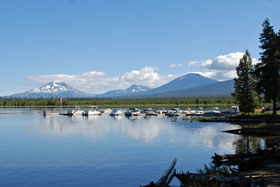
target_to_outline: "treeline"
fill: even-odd
[[[233,94],[237,101],[241,112],[246,112],[248,115],[255,110],[253,109],[257,106],[258,98],[263,98],[265,102],[270,103],[272,101],[273,115],[277,115],[277,103],[279,103],[280,97],[280,31],[276,33],[267,18],[262,24],[263,28],[262,33],[260,33],[260,47],[262,51],[260,54],[260,62],[254,65],[252,63],[252,59],[249,52],[247,50],[243,57],[240,60],[239,66],[236,69],[238,77],[234,79],[235,83],[234,86],[235,90]]]
[[[41,98],[35,99],[27,98],[23,99],[17,98],[0,98],[0,107],[61,107],[59,106],[66,107],[72,107],[76,106],[85,107],[92,105],[96,105],[101,108],[104,107],[133,107],[131,106],[138,107],[157,107],[176,106],[180,107],[197,106],[225,106],[236,105],[236,100],[231,97],[220,97],[218,98],[163,98],[141,99],[109,99],[87,98],[63,98],[61,106],[61,102],[60,98]]]

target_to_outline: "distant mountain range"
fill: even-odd
[[[103,94],[98,94],[98,95],[86,93],[76,89],[62,82],[51,82],[39,88],[34,89],[23,93],[11,95],[6,97],[25,98],[39,98],[64,97],[87,97],[110,98],[156,98],[179,97],[210,97],[227,96],[231,96],[231,94],[234,90],[234,81],[232,80],[224,81],[220,82],[203,76],[199,74],[191,73],[175,79],[159,87],[152,89],[146,86],[140,85],[133,85],[126,89],[109,91]]]
[[[149,94],[135,95],[125,96],[123,97],[130,98],[161,98],[190,97],[226,97],[231,96],[231,93],[234,92],[234,80],[226,80],[228,81],[214,82],[216,83],[207,84],[199,86],[183,89],[165,92],[153,94]]]
[[[138,93],[146,92],[147,91],[152,89],[146,86],[140,85],[135,85],[135,84],[130,87],[126,89],[121,89],[117,90],[109,91],[103,94],[97,95],[97,97],[115,97],[127,95]]]
[[[93,97],[96,95],[85,93],[70,86],[65,83],[57,81],[53,81],[39,88],[36,88],[32,90],[22,93],[11,95],[7,97],[22,98],[49,98],[60,97],[67,98],[81,97]]]
[[[203,76],[199,74],[193,73],[191,73],[177,78],[159,87],[143,92],[140,92],[132,95],[150,95],[162,93],[172,91],[185,89],[198,86],[214,83],[217,83],[218,81]]]

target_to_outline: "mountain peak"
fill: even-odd
[[[150,88],[146,86],[133,84],[129,88],[125,89],[115,90],[106,92],[106,93],[99,95],[101,97],[117,97],[125,95],[127,95],[131,94],[144,92],[151,89],[152,88]]]
[[[38,88],[36,88],[26,92],[9,96],[10,97],[29,98],[37,98],[41,97],[45,98],[56,97],[91,97],[94,95],[85,93],[74,88],[63,82],[59,81],[52,81]]]
[[[189,73],[187,74],[182,76],[177,79],[186,79],[193,80],[207,78],[198,73]]]
[[[129,92],[135,93],[140,92],[146,91],[151,89],[150,88],[146,86],[133,84],[133,86],[132,84],[129,88],[125,89]]]
[[[134,88],[137,87],[142,85],[140,85],[132,84],[129,88]]]
[[[63,84],[63,82],[61,81],[52,81],[48,83],[46,84]]]
[[[185,75],[184,75],[173,80],[157,88],[152,89],[145,92],[146,93],[141,93],[138,95],[143,94],[156,94],[170,91],[179,90],[203,85],[213,83],[218,82],[218,81],[205,77],[202,75],[198,73],[189,73]]]
[[[44,85],[39,88],[36,88],[28,92],[43,93],[58,93],[70,90],[72,90],[74,89],[65,83],[58,81],[53,81],[51,82],[50,82]]]

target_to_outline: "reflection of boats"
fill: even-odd
[[[50,115],[59,115],[61,113],[57,112],[48,112],[44,110],[43,112],[43,116]]]
[[[116,115],[112,116],[115,120],[121,120],[125,117],[122,115]]]
[[[89,115],[99,115],[102,113],[100,111],[96,110],[87,110],[83,112],[82,115],[88,116]]]
[[[91,121],[89,120],[94,120],[94,121],[100,118],[100,115],[87,115],[89,116],[84,116],[84,119],[88,120]]]
[[[139,116],[128,116],[128,119],[132,121],[141,119],[141,117]]]
[[[126,112],[120,109],[114,109],[110,114],[110,115],[115,116],[124,115],[125,113]]]

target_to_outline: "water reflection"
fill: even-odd
[[[190,146],[195,147],[201,147],[205,149],[213,149],[233,152],[233,142],[237,142],[240,136],[223,133],[220,131],[238,128],[240,127],[237,125],[229,125],[224,123],[216,124],[210,123],[190,122],[182,120],[182,118],[171,118],[165,117],[161,118],[153,117],[146,118],[137,116],[127,118],[124,116],[116,116],[112,117],[107,115],[101,116],[90,116],[86,117],[80,116],[74,116],[70,117],[66,116],[48,116],[44,118],[35,118],[37,121],[33,124],[40,124],[35,130],[41,133],[47,135],[50,133],[58,136],[71,136],[79,134],[93,138],[93,139],[105,137],[115,133],[119,133],[134,139],[142,140],[148,142],[159,141],[163,136],[168,137],[170,141],[177,143],[186,143]]]
[[[146,120],[144,118],[135,116],[133,117],[127,118],[123,116],[117,116],[113,117],[109,116],[90,116],[86,117],[80,116],[74,116],[70,117],[64,116],[47,116],[46,118],[40,119],[37,123],[41,124],[39,129],[37,128],[36,130],[42,133],[50,133],[67,136],[68,135],[80,133],[94,138],[103,137],[109,134],[116,132],[120,132],[135,139],[141,139],[145,141],[149,141],[154,139],[158,137],[161,131],[164,131],[167,127],[166,123],[154,119]]]
[[[0,186],[15,181],[26,186],[40,186],[40,184],[49,184],[47,186],[88,186],[139,186],[139,184],[147,184],[150,180],[158,178],[174,157],[178,158],[176,169],[180,171],[194,171],[211,161],[211,157],[215,152],[219,154],[233,153],[237,150],[246,150],[246,139],[238,135],[224,133],[220,131],[240,128],[240,126],[226,123],[205,123],[185,121],[181,118],[157,117],[143,118],[145,117],[128,118],[124,116],[112,117],[108,115],[81,117],[83,116],[72,116],[48,115],[44,118],[39,111],[25,114],[5,114],[0,117],[0,148],[0,176],[4,176],[0,182]],[[269,141],[257,141],[248,145],[252,147],[267,146],[274,143]]]
[[[256,152],[257,150],[264,149],[265,147],[265,139],[254,137],[247,136],[243,136],[234,142],[233,143],[233,144],[235,148],[235,153],[241,153]]]
[[[240,135],[239,138],[234,141],[233,144],[235,151],[235,153],[246,153],[250,152],[254,153],[258,151],[259,150],[261,150],[274,147],[275,146],[279,147],[280,145],[280,137],[270,137],[256,136]],[[240,124],[240,127],[238,128],[255,128],[262,127],[268,125],[273,125],[271,124],[261,123],[259,124]]]
[[[133,139],[137,139],[145,141],[145,142],[158,141],[162,135],[169,137],[170,141],[178,143],[187,142],[188,145],[194,147],[200,147],[204,149],[217,150],[228,152],[242,153],[250,151],[255,152],[259,149],[263,149],[274,146],[278,146],[280,142],[278,138],[268,138],[258,137],[242,136],[225,133],[221,133],[221,131],[233,129],[261,126],[265,124],[253,125],[243,125],[219,123],[218,124],[183,121],[182,118],[154,117],[146,117],[134,116],[128,118],[124,116],[98,116],[89,116],[85,117],[81,116],[74,116],[70,117],[64,116],[48,116],[45,118],[39,118],[36,123],[41,123],[40,128],[36,128],[36,131],[47,134],[51,133],[52,134],[62,136],[67,136],[79,134],[93,138],[98,138],[105,137],[110,134],[118,132]]]

